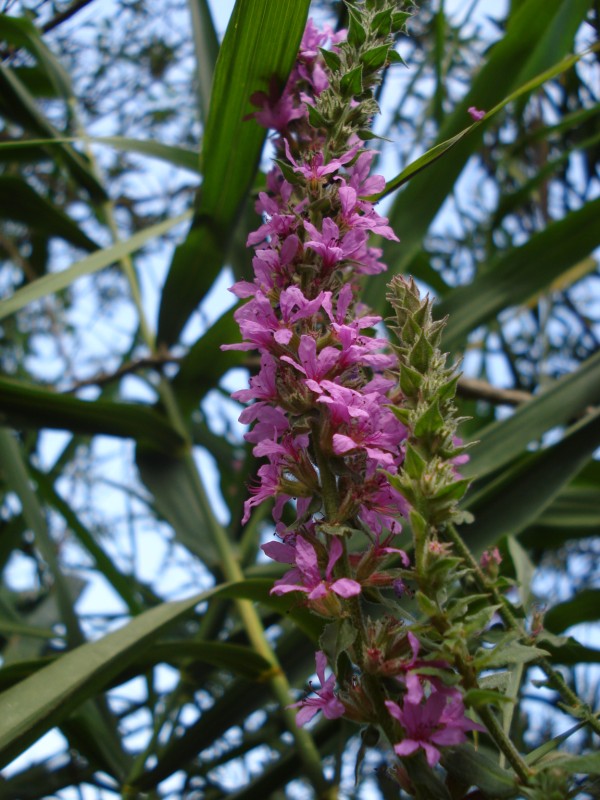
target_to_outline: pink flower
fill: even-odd
[[[439,762],[441,754],[437,746],[446,746],[459,744],[466,741],[465,731],[470,730],[486,731],[483,727],[465,717],[463,704],[459,697],[452,697],[449,702],[447,693],[434,691],[424,703],[414,703],[405,698],[402,709],[396,702],[386,700],[385,704],[390,714],[400,722],[406,734],[405,738],[393,747],[398,756],[409,756],[420,748],[424,750],[429,766],[433,767]]]
[[[298,350],[299,363],[289,356],[282,356],[281,360],[290,364],[306,377],[305,384],[310,390],[319,394],[322,392],[320,383],[329,373],[337,363],[340,355],[338,350],[333,347],[326,347],[317,354],[317,345],[315,339],[307,335],[302,335]]]
[[[321,686],[321,690],[313,690],[317,697],[306,698],[287,707],[289,708],[300,707],[296,720],[299,727],[306,724],[321,710],[327,719],[337,719],[345,713],[345,707],[334,693],[335,675],[331,674],[325,681],[325,670],[327,663],[325,654],[319,650],[316,654],[316,670]]]
[[[467,111],[474,121],[480,121],[486,116],[486,111],[477,109],[475,106],[472,106],[467,109]]]
[[[310,159],[307,163],[299,164],[292,156],[288,140],[284,138],[284,146],[287,158],[292,165],[295,173],[302,175],[309,182],[321,183],[328,179],[325,177],[338,170],[344,165],[353,159],[363,143],[357,144],[345,153],[337,158],[335,158],[325,164],[322,152],[317,152],[311,155]]]
[[[269,87],[269,92],[256,92],[249,97],[252,104],[261,109],[253,114],[259,124],[266,128],[281,131],[285,130],[291,121],[302,117],[305,111],[299,107],[295,107],[292,95],[286,91],[282,92],[277,80],[271,80]]]
[[[295,545],[296,551],[295,561],[296,567],[277,580],[270,593],[279,595],[295,591],[307,593],[309,599],[319,599],[331,592],[345,598],[357,595],[361,592],[361,585],[356,581],[349,578],[342,578],[332,581],[333,567],[342,555],[342,544],[338,537],[332,537],[331,541],[328,561],[325,573],[325,579],[322,578],[316,551],[313,545],[301,536],[297,536]]]
[[[489,569],[491,565],[499,566],[502,562],[502,558],[498,546],[490,549],[483,552],[480,559],[480,563],[481,567],[485,570]]]

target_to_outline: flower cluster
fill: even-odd
[[[246,243],[254,249],[254,280],[235,283],[232,292],[246,302],[235,313],[244,342],[223,347],[260,353],[260,370],[233,398],[249,404],[239,419],[252,427],[245,435],[257,457],[265,458],[244,509],[243,523],[249,521],[254,507],[272,498],[277,539],[262,546],[267,556],[290,567],[271,589],[274,594],[297,592],[310,609],[351,634],[337,637],[358,669],[352,680],[335,693],[335,674],[325,679],[327,660],[335,669],[339,653],[323,643],[315,659],[321,687],[314,696],[299,701],[298,724],[305,724],[320,710],[330,719],[344,715],[359,722],[380,723],[402,757],[422,748],[431,766],[441,758],[437,746],[460,743],[475,725],[467,719],[457,678],[449,663],[429,653],[419,659],[420,639],[394,616],[380,617],[375,623],[364,619],[360,598],[368,590],[370,599],[385,591],[393,598],[411,592],[404,581],[413,578],[408,555],[394,542],[417,499],[405,492],[405,456],[414,432],[394,408],[404,404],[405,392],[397,379],[403,358],[374,329],[382,321],[358,300],[358,277],[382,272],[381,250],[368,244],[371,233],[398,242],[395,234],[369,198],[385,188],[384,177],[370,174],[375,152],[364,148],[365,130],[377,108],[372,92],[384,67],[397,60],[392,37],[408,16],[396,10],[395,0],[371,0],[363,6],[352,6],[350,33],[319,30],[309,20],[296,65],[282,94],[275,90],[253,95],[257,121],[274,130],[275,163],[255,206],[263,221]],[[380,685],[383,678],[396,680],[397,691],[391,694]],[[456,457],[460,453],[446,446],[443,456]],[[452,464],[444,474],[456,480]]]

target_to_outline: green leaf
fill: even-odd
[[[500,644],[492,650],[483,651],[481,649],[476,656],[475,660],[479,669],[491,669],[508,666],[514,664],[525,664],[548,655],[548,651],[529,645],[524,645],[517,642],[511,642],[507,644]]]
[[[361,16],[356,10],[349,6],[348,7],[348,20],[349,18],[348,34],[347,38],[348,42],[356,48],[360,47],[366,40],[366,31],[361,22]]]
[[[0,765],[4,766],[47,731],[59,724],[80,704],[100,691],[146,647],[174,622],[191,613],[197,605],[218,593],[223,587],[216,587],[186,600],[162,604],[145,612],[118,630],[95,642],[85,644],[66,654],[0,695]]]
[[[159,315],[158,340],[169,345],[176,340],[188,319],[219,272],[240,210],[254,180],[266,131],[252,118],[247,118],[255,109],[250,102],[250,95],[259,90],[268,92],[272,80],[284,85],[294,62],[307,17],[309,1],[301,0],[287,4],[274,4],[268,0],[237,0],[218,56],[203,146],[204,180],[197,204],[195,217],[188,240],[177,250],[164,286]]]
[[[38,139],[8,139],[0,142],[0,159],[18,157],[20,151],[46,151],[45,158],[51,158],[52,148],[65,143],[80,142],[86,142],[105,145],[115,149],[149,156],[197,174],[201,174],[200,163],[200,154],[197,152],[160,143],[153,140],[145,140],[119,136],[96,137],[81,136],[77,137],[61,137]]]
[[[416,480],[420,479],[426,467],[426,462],[409,442],[406,446],[405,458],[403,464],[403,469],[410,479]]]
[[[471,460],[460,469],[463,474],[481,477],[507,464],[522,452],[524,445],[540,438],[548,430],[556,426],[561,425],[576,417],[588,407],[600,404],[600,353],[597,353],[582,364],[574,373],[564,376],[532,400],[519,407],[511,417],[494,423],[478,434],[479,442],[469,450]]]
[[[466,706],[476,708],[481,706],[485,707],[490,705],[494,705],[498,707],[506,703],[514,703],[515,699],[507,696],[497,691],[489,689],[470,689],[465,693],[464,700]]]
[[[15,176],[6,176],[0,176],[0,215],[3,219],[21,223],[27,226],[32,230],[50,237],[56,236],[64,239],[77,247],[90,251],[98,250],[98,245],[91,238],[86,235],[72,219],[59,208],[37,192],[24,180]]]
[[[336,53],[332,51],[322,48],[318,48],[328,68],[332,72],[336,72],[340,70],[342,64],[340,56]]]
[[[549,652],[554,663],[568,665],[568,666],[583,663],[591,663],[596,664],[600,663],[600,649],[584,646],[572,636],[557,636],[547,631],[542,631],[537,638],[537,641]]]
[[[39,109],[34,99],[16,75],[9,69],[0,64],[0,113],[7,118],[13,120],[28,132],[42,138],[60,139],[61,134],[46,118]],[[58,159],[62,162],[76,182],[86,190],[92,200],[99,203],[105,203],[108,198],[87,160],[71,146],[66,144],[61,144],[55,151]]]
[[[199,663],[207,664],[223,669],[250,680],[265,680],[272,671],[272,666],[265,658],[249,647],[225,642],[170,640],[152,645],[124,671],[117,676],[111,685],[118,685],[160,663],[169,664],[179,668],[193,680],[195,665]]]
[[[500,767],[496,760],[487,755],[482,748],[476,750],[471,744],[465,744],[457,747],[447,749],[442,757],[442,763],[449,773],[464,784],[476,786],[492,798],[513,798],[519,794],[516,777],[513,772]]]
[[[537,518],[563,487],[571,481],[588,461],[600,443],[600,411],[590,415],[569,430],[560,442],[520,461],[487,486],[469,496],[465,505],[475,514],[475,521],[463,531],[466,541],[474,552],[481,552],[507,533],[517,534]]]
[[[506,33],[493,47],[486,62],[479,71],[467,94],[441,127],[438,144],[451,139],[464,130],[468,107],[490,109],[507,98],[510,93],[573,49],[574,36],[589,7],[589,0],[529,0],[520,4],[511,16]],[[421,248],[429,227],[445,200],[451,193],[470,156],[481,147],[484,127],[480,126],[470,136],[464,137],[453,147],[452,158],[440,161],[415,177],[395,201],[389,215],[391,227],[402,237],[402,247],[384,241],[384,260],[393,272],[404,272]],[[377,310],[383,308],[384,286],[390,275],[369,279],[363,300]]]
[[[349,618],[326,624],[319,642],[320,647],[326,655],[335,672],[339,675],[338,668],[338,660],[341,654],[346,652],[353,644],[357,636],[357,632]]]
[[[594,622],[600,619],[600,589],[582,589],[572,599],[558,604],[549,609],[544,616],[544,627],[556,635],[574,625],[586,622]]]
[[[513,564],[518,584],[519,594],[523,607],[528,611],[531,599],[532,583],[535,567],[527,553],[514,536],[506,536],[506,546]]]
[[[154,504],[156,512],[171,525],[178,541],[192,553],[199,557],[209,568],[213,568],[219,563],[218,552],[210,534],[210,524],[203,506],[198,498],[197,485],[193,479],[187,459],[167,457],[139,447],[136,459],[141,478],[154,497]]]
[[[547,769],[560,769],[572,775],[578,774],[591,775],[600,775],[600,752],[572,755],[568,753],[554,753],[536,763],[536,768],[540,770]]]
[[[63,290],[79,277],[92,274],[114,263],[125,256],[137,251],[147,242],[158,237],[191,216],[191,212],[186,212],[176,217],[157,224],[135,234],[127,240],[98,251],[62,271],[46,275],[20,289],[7,299],[0,301],[0,320],[14,313],[34,301],[53,293]]]
[[[525,756],[525,762],[531,766],[535,765],[540,759],[558,748],[558,746],[583,727],[587,723],[584,721],[578,723],[563,733],[555,737],[536,748]]]
[[[360,59],[366,69],[370,71],[375,71],[381,68],[386,62],[390,48],[389,44],[381,45],[364,52],[361,56]]]
[[[71,507],[58,492],[47,474],[32,468],[31,472],[35,479],[39,491],[45,502],[61,515],[69,529],[92,558],[95,566],[126,603],[131,613],[141,613],[143,606],[137,590],[136,581],[132,576],[121,573],[112,559],[102,548],[91,533],[84,525]],[[146,598],[150,593],[149,587],[143,587]]]
[[[167,452],[176,452],[182,449],[185,443],[183,439],[158,412],[145,405],[111,402],[102,400],[86,401],[0,377],[0,424],[37,429],[59,429],[85,434],[103,434],[126,438],[132,438],[148,447]]]
[[[53,577],[57,603],[61,618],[66,627],[69,642],[73,647],[84,640],[74,608],[76,597],[67,578],[63,575],[59,563],[56,546],[49,532],[44,514],[30,480],[22,453],[15,436],[5,428],[0,428],[0,469],[3,473],[7,487],[17,495],[21,504],[23,516],[29,530],[33,532],[36,545],[49,568]]]
[[[600,494],[596,488],[581,486],[575,483],[565,487],[550,505],[534,523],[519,535],[519,539],[525,547],[537,551],[552,548],[560,548],[567,540],[595,536],[600,528]]]
[[[349,99],[362,93],[363,89],[362,80],[363,68],[361,64],[343,75],[340,82],[340,88],[342,95]]]
[[[417,438],[423,437],[428,439],[433,435],[439,432],[444,427],[444,418],[441,413],[439,408],[439,404],[436,399],[419,418],[415,425],[414,434]]]
[[[205,0],[189,0],[188,4],[190,9],[194,39],[194,44],[196,60],[198,92],[198,106],[201,120],[205,121],[208,117],[214,72],[219,52],[219,42],[213,21],[209,3]]]
[[[600,213],[600,198],[585,204],[582,208],[551,224],[541,232],[533,236],[522,246],[503,254],[470,284],[453,290],[438,306],[439,316],[450,315],[444,336],[444,346],[452,350],[463,346],[467,334],[477,327],[492,320],[504,308],[522,303],[545,288],[563,273],[588,256],[600,242],[600,227],[596,223]]]
[[[580,53],[563,59],[552,67],[526,83],[518,89],[510,94],[488,111],[483,119],[475,122],[448,139],[437,144],[402,170],[400,174],[386,183],[385,187],[379,194],[370,196],[370,200],[377,201],[395,191],[444,155],[464,138],[475,131],[480,125],[489,120],[510,103],[523,96],[528,94],[556,76],[569,69],[583,57],[584,53]],[[552,161],[539,175],[551,174],[556,166]],[[584,147],[586,143],[581,143],[579,147]],[[593,136],[594,141],[598,138]],[[560,162],[562,158],[555,161]]]
[[[0,14],[0,40],[4,40],[17,48],[24,47],[33,55],[48,77],[58,94],[65,98],[69,98],[73,96],[71,81],[67,72],[45,44],[38,30],[29,19]]]

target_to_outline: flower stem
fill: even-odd
[[[495,602],[499,607],[499,613],[507,627],[517,632],[524,638],[531,638],[521,623],[514,615],[506,599],[493,584],[486,577],[476,560],[453,524],[448,524],[444,530],[450,540],[454,545],[457,551],[473,571],[474,576],[480,590],[490,594]],[[547,676],[549,685],[557,691],[568,706],[578,712],[572,716],[584,719],[596,733],[600,735],[600,720],[587,704],[583,703],[576,693],[568,686],[560,673],[555,670],[546,658],[541,658],[535,662]]]

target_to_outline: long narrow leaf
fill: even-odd
[[[475,523],[464,528],[465,539],[473,551],[480,552],[506,534],[517,534],[531,524],[552,501],[563,487],[568,484],[589,460],[600,443],[600,411],[597,411],[574,426],[559,443],[525,459],[480,492],[475,492],[467,505],[475,515]]]
[[[102,690],[119,671],[123,669],[169,626],[191,612],[198,604],[216,594],[220,586],[183,601],[163,604],[142,614],[120,629],[95,642],[85,644],[68,653],[0,695],[0,765],[6,764],[49,729],[57,725],[85,700]]]
[[[563,377],[535,398],[522,406],[508,419],[495,422],[480,433],[477,445],[470,450],[471,460],[461,470],[465,475],[481,477],[500,468],[514,459],[522,452],[524,445],[539,439],[547,431],[556,426],[565,424],[589,407],[600,403],[600,352],[585,362],[572,374]]]
[[[462,346],[468,333],[491,319],[504,308],[520,304],[546,287],[563,273],[588,256],[600,242],[600,227],[597,223],[600,213],[600,199],[596,199],[564,218],[549,225],[546,229],[532,237],[522,247],[511,250],[502,256],[471,284],[453,290],[438,306],[440,316],[450,315],[444,338],[445,347],[452,349]]]
[[[247,116],[254,111],[249,98],[255,91],[268,90],[272,78],[283,85],[292,67],[308,13],[309,0],[297,0],[293,3],[273,3],[268,0],[237,0],[217,61],[203,148],[204,180],[199,197],[196,215],[188,239],[176,252],[164,287],[159,316],[158,340],[169,345],[175,341],[192,312],[209,288],[221,267],[237,216],[254,179],[266,131]]]
[[[174,430],[158,412],[147,406],[98,400],[94,401],[84,401],[68,395],[63,395],[8,379],[0,378],[0,422],[16,427],[61,429],[84,434],[102,434],[134,439],[147,447],[166,452],[179,452],[184,444],[183,438]]]
[[[85,275],[92,274],[108,266],[139,249],[150,240],[157,238],[178,224],[186,220],[191,216],[191,212],[186,212],[176,217],[157,224],[135,234],[128,239],[94,253],[62,271],[47,275],[29,284],[16,292],[8,299],[0,301],[0,320],[14,313],[34,301],[64,289],[77,279]]]
[[[528,81],[518,89],[507,96],[486,113],[484,118],[465,128],[453,137],[437,144],[405,168],[399,175],[387,182],[385,187],[379,194],[371,196],[367,199],[376,202],[396,190],[447,153],[465,137],[475,131],[478,127],[491,119],[508,104],[525,95],[530,93],[545,83],[574,66],[580,59],[592,52],[600,49],[599,44],[580,53],[564,58],[552,67],[534,78]]]
[[[439,133],[439,141],[444,142],[462,131],[468,118],[467,109],[471,106],[488,110],[501,102],[513,91],[572,50],[575,33],[590,6],[590,0],[527,0],[519,5],[511,16],[506,34],[494,47],[463,100],[446,120]],[[439,161],[415,177],[397,197],[389,214],[390,223],[401,239],[401,246],[383,242],[384,258],[394,272],[404,272],[420,249],[430,226],[442,205],[453,189],[468,160],[481,145],[484,128],[479,126],[471,136],[462,138],[451,151],[451,157]],[[370,278],[366,288],[364,298],[369,305],[379,309],[383,307],[385,276]]]
[[[219,50],[219,42],[215,29],[209,4],[206,0],[188,0],[192,22],[197,69],[198,105],[201,120],[206,121],[208,117],[214,72]]]
[[[56,546],[50,535],[44,514],[30,480],[25,462],[15,436],[5,428],[0,428],[0,466],[4,473],[7,485],[19,497],[27,527],[34,533],[36,545],[48,565],[53,576],[57,602],[61,617],[66,627],[68,639],[73,647],[84,640],[74,608],[75,598],[60,568]]]

